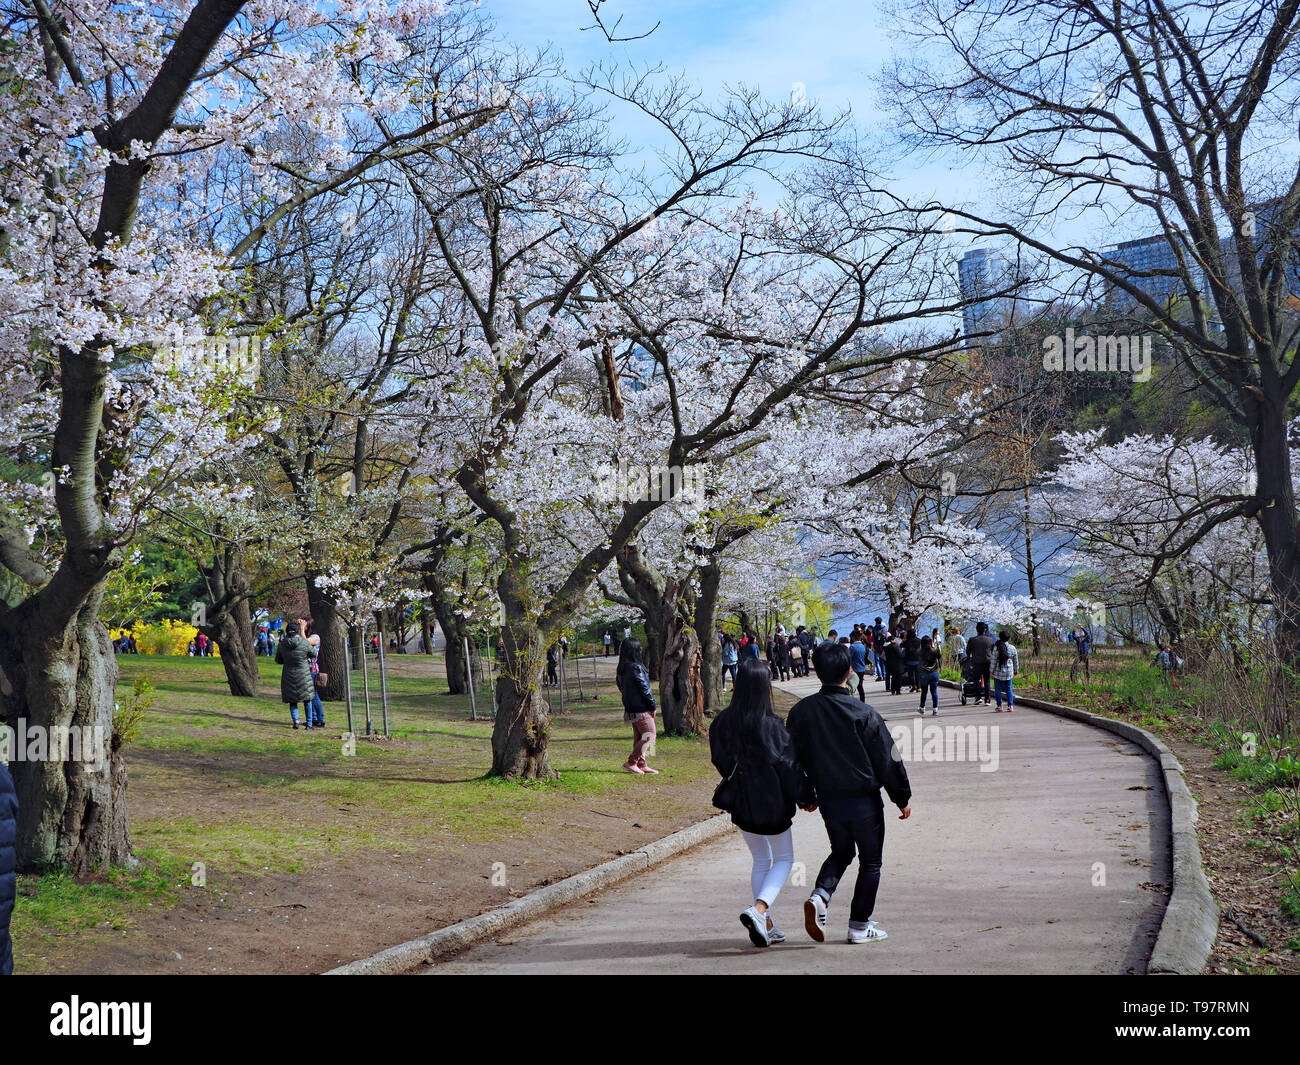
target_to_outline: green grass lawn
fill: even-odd
[[[601,678],[600,699],[568,702],[568,713],[554,713],[549,754],[557,779],[524,785],[488,777],[492,720],[471,721],[468,696],[448,696],[441,658],[394,656],[389,660],[391,738],[366,739],[360,673],[354,673],[356,756],[345,758],[340,737],[346,726],[343,703],[326,703],[326,730],[292,731],[286,706],[279,701],[279,666],[259,657],[262,698],[248,699],[230,696],[219,660],[168,656],[121,656],[118,701],[128,699],[136,678],[147,675],[155,696],[127,753],[131,836],[142,865],[136,870],[112,870],[79,884],[62,875],[22,876],[13,930],[18,953],[30,955],[74,934],[93,936],[94,929],[127,929],[152,907],[167,907],[192,888],[191,875],[200,862],[209,877],[310,872],[333,861],[415,851],[437,855],[462,844],[555,834],[557,849],[564,846],[561,812],[572,807],[575,797],[604,797],[607,803],[638,800],[634,788],[654,780],[656,809],[680,811],[683,824],[706,815],[715,775],[702,740],[659,738],[657,749],[658,778],[638,778],[620,770],[631,742],[612,680]],[[372,720],[381,727],[376,670],[371,659]],[[491,709],[490,694],[479,692],[479,717]]]

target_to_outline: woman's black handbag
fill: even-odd
[[[718,784],[712,798],[712,806],[727,812],[734,812],[739,798],[739,791],[735,779],[741,765],[741,761],[738,757],[730,775]]]

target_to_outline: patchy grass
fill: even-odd
[[[326,730],[294,731],[278,694],[279,668],[268,658],[259,658],[262,698],[243,699],[230,696],[217,658],[121,656],[120,699],[146,677],[153,696],[127,752],[132,841],[144,860],[137,871],[113,870],[82,885],[61,876],[23,876],[13,934],[19,955],[45,956],[61,942],[64,957],[93,945],[98,932],[136,928],[150,910],[169,908],[189,885],[190,869],[199,861],[214,878],[306,875],[347,864],[412,855],[453,856],[466,845],[524,841],[563,853],[575,805],[596,798],[616,812],[652,782],[658,812],[685,824],[711,813],[707,800],[715,775],[702,739],[658,739],[656,762],[662,776],[642,779],[620,770],[631,743],[611,677],[602,677],[599,699],[569,700],[565,712],[553,712],[549,756],[556,778],[526,785],[490,778],[492,721],[471,721],[468,696],[448,696],[441,658],[397,655],[390,659],[390,737],[366,738],[360,675],[354,676],[355,757],[343,756],[344,707],[326,703]],[[654,818],[608,815],[610,838],[622,842],[633,819],[651,829]],[[377,730],[381,719],[377,692],[372,691],[372,719]],[[485,690],[478,697],[480,719],[492,700]]]
[[[141,864],[136,870],[114,869],[80,882],[60,872],[38,877],[24,876],[19,878],[18,899],[11,926],[13,941],[26,951],[45,948],[61,933],[91,933],[99,929],[122,930],[132,927],[143,909],[171,907],[190,879],[190,870],[153,852],[140,854]]]

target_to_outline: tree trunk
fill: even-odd
[[[0,662],[6,683],[0,684],[0,706],[5,724],[41,728],[49,739],[77,736],[81,758],[16,757],[12,768],[19,804],[15,854],[19,869],[34,870],[61,867],[77,877],[111,864],[133,864],[126,815],[126,775],[112,721],[118,665],[99,615],[105,578],[122,560],[122,546],[114,543],[101,509],[100,461],[111,456],[102,438],[106,367],[94,345],[82,351],[60,348],[61,390],[59,419],[53,436],[52,466],[70,471],[55,484],[55,501],[65,541],[58,567],[41,588],[14,609],[0,609]]]
[[[469,679],[466,671],[465,642],[471,635],[462,617],[455,612],[455,602],[449,591],[436,578],[426,582],[432,593],[433,609],[446,642],[445,657],[445,670],[450,694],[467,694],[469,690]],[[482,676],[478,650],[470,638],[470,663],[475,679]]]
[[[344,641],[350,649],[350,657],[353,671],[363,671],[365,658],[367,650],[362,627],[356,624],[350,623],[345,626]]]
[[[718,709],[721,668],[721,650],[717,635],[717,614],[721,571],[716,562],[710,562],[700,570],[700,591],[695,604],[695,630],[701,649],[701,687],[706,708],[711,711]]]
[[[347,631],[331,595],[315,585],[316,573],[308,573],[306,584],[308,600],[314,630],[320,637],[318,660],[320,670],[328,674],[330,682],[318,691],[323,701],[342,701],[345,697],[345,676]]]
[[[255,644],[248,601],[241,598],[227,609],[220,611],[205,630],[217,645],[231,695],[241,697],[257,697],[259,678]]]
[[[39,726],[47,738],[76,736],[81,750],[68,745],[62,749],[76,758],[15,758],[11,765],[19,803],[16,844],[19,869],[32,872],[61,867],[78,878],[111,864],[134,864],[126,821],[126,772],[120,748],[122,739],[113,735],[114,700],[118,669],[105,626],[97,619],[103,592],[97,588],[90,593],[67,625],[46,625],[31,599],[4,617],[0,630],[0,656],[10,692],[0,697],[4,722],[17,731],[21,720],[29,736]]]
[[[230,545],[215,549],[210,565],[198,567],[207,586],[209,601],[203,604],[207,623],[195,626],[217,644],[231,694],[240,697],[256,697],[258,693],[258,671],[246,580],[241,570],[238,550]]]
[[[675,611],[670,622],[660,674],[661,710],[666,735],[699,735],[705,731],[705,695],[701,680],[701,643],[684,610]]]
[[[493,759],[492,774],[508,779],[540,780],[554,777],[547,758],[550,723],[549,706],[540,694],[540,690],[546,642],[541,632],[521,619],[521,612],[507,604],[508,619],[503,631],[505,653],[497,683],[497,712],[492,735]]]
[[[1293,669],[1300,667],[1300,534],[1290,462],[1286,414],[1272,402],[1258,403],[1259,419],[1253,441],[1257,474],[1255,495],[1261,502],[1256,518],[1261,528],[1266,547],[1276,615],[1276,637],[1280,659]],[[1278,384],[1274,389],[1265,389],[1266,395],[1273,396],[1282,394]]]
[[[1026,569],[1029,597],[1036,600],[1036,570],[1032,543],[1031,506],[1028,484],[1023,487],[1023,516],[1025,532],[1025,545]],[[1036,613],[1031,616],[1032,654],[1038,657],[1041,653],[1040,624]]]
[[[434,638],[434,625],[427,601],[428,600],[421,598],[419,615],[422,640],[422,653],[429,656],[434,654],[433,646]]]
[[[645,665],[651,676],[659,676],[666,645],[666,633],[673,604],[665,597],[665,579],[645,560],[636,544],[629,544],[619,556],[618,567],[620,583],[628,597],[642,615],[646,636],[644,647]]]

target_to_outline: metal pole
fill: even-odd
[[[472,720],[477,720],[475,695],[469,642],[467,637],[463,637],[467,684],[470,696]]]
[[[390,733],[389,726],[389,709],[386,664],[386,636],[383,623],[382,616],[380,621],[379,658],[383,728],[385,737],[389,737]]]
[[[560,649],[557,643],[556,650],[559,660],[559,688],[560,710],[562,715],[565,711],[565,682],[566,678],[565,667],[565,656],[559,653]]]
[[[593,653],[592,657],[593,671],[593,683],[594,693],[593,698],[597,700],[599,699],[598,677],[597,668],[597,656]]]
[[[345,633],[345,695],[347,722],[347,730],[349,734],[353,734],[353,707],[351,677],[352,665],[350,655],[350,634]]]
[[[580,701],[585,701],[585,694],[583,689],[581,677],[580,658],[576,658],[575,661],[575,676],[577,679],[579,690],[579,697]]]
[[[370,696],[368,681],[368,668],[365,627],[363,623],[359,626],[361,638],[362,652],[363,687],[364,691],[366,726],[366,736],[373,735]]]
[[[496,653],[494,648],[489,648],[489,665],[490,689],[492,700],[492,716],[495,721],[497,714],[498,707],[497,700],[497,678],[499,675],[499,664],[496,658]]]

